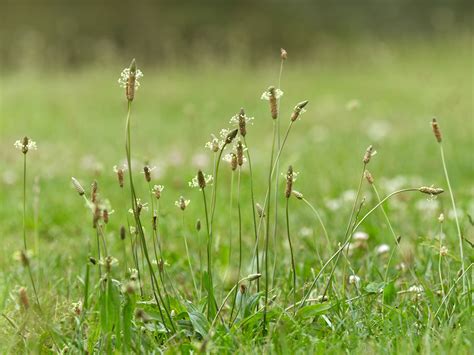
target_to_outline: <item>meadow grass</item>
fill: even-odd
[[[145,75],[131,107],[130,136],[132,148],[124,189],[120,188],[112,166],[127,164],[124,146],[126,99],[115,81],[124,64],[45,73],[28,71],[2,75],[0,143],[0,210],[3,245],[0,260],[0,348],[2,352],[92,351],[103,352],[150,352],[159,347],[170,352],[312,352],[469,353],[472,349],[472,226],[467,215],[474,215],[472,73],[468,72],[472,55],[462,40],[366,47],[347,58],[344,53],[300,59],[288,57],[281,82],[284,93],[278,113],[284,130],[296,103],[308,99],[307,112],[294,124],[279,158],[277,153],[282,140],[277,142],[269,165],[273,136],[269,105],[259,97],[269,85],[279,86],[280,57],[263,67],[204,65],[199,71],[188,68],[140,68]],[[232,174],[229,164],[204,148],[212,133],[217,134],[242,107],[253,120],[244,139],[248,161],[236,172],[234,188],[230,190]],[[437,116],[443,136],[443,153],[458,211],[453,214],[450,194],[444,193],[435,198],[415,192],[398,195],[381,204],[356,230],[368,234],[368,240],[352,240],[353,226],[383,198],[398,189],[435,185],[448,191],[438,147],[429,123]],[[26,235],[29,249],[35,249],[27,271],[13,256],[23,249],[23,155],[13,149],[13,142],[26,134],[37,142],[39,150],[29,152],[26,186]],[[90,184],[96,179],[100,198],[110,200],[110,221],[92,229],[92,215],[71,185],[72,175],[84,186],[86,199],[90,199]],[[218,182],[205,187],[207,216],[203,207],[203,193],[187,185],[199,169],[216,175],[216,160],[220,162]],[[363,180],[356,200],[363,154],[370,144],[377,151],[367,167],[375,180],[373,185]],[[285,178],[289,164],[300,174],[292,187],[305,197],[285,199]],[[460,275],[459,236],[455,215],[464,240],[464,275]],[[204,277],[206,248],[211,254],[212,283]],[[255,237],[259,236],[261,278],[256,276]],[[100,282],[98,266],[87,261],[102,251],[101,273],[108,276]],[[252,200],[267,208],[265,219],[255,215]],[[157,202],[151,194],[154,183],[166,186]],[[19,297],[20,287],[26,287],[30,302],[27,310]],[[128,233],[129,225],[144,224],[143,236]],[[274,236],[275,190],[279,200],[277,231]],[[155,166],[149,182],[141,173],[144,165]],[[28,270],[35,283],[42,310],[37,308]],[[181,196],[191,201],[183,210],[174,205]],[[315,277],[332,256],[338,263],[330,263],[315,283]],[[128,173],[133,173],[134,190],[131,194]],[[265,206],[265,194],[270,190],[271,206]],[[389,245],[389,252],[377,253],[382,244]],[[196,219],[203,220],[201,230],[196,230]],[[234,246],[229,260],[229,235]],[[248,169],[251,155],[252,181]],[[214,300],[207,298],[211,286]],[[158,210],[155,223],[151,210]],[[139,276],[127,269],[138,268]],[[127,230],[122,241],[121,226]],[[149,263],[142,255],[149,251]],[[263,257],[267,241],[269,253]],[[442,245],[448,250],[440,255]]]

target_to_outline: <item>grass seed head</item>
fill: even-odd
[[[28,296],[27,291],[28,290],[24,287],[20,287],[19,291],[18,292],[19,296],[19,300],[22,307],[26,310],[28,309],[30,305]]]
[[[128,101],[133,101],[135,95],[136,75],[137,70],[135,58],[134,60],[133,58],[129,68],[129,74],[126,86],[126,96]]]
[[[418,189],[418,190],[423,193],[432,196],[436,196],[444,192],[445,191],[441,188],[437,188],[432,186],[430,187],[423,186]]]
[[[238,132],[238,129],[233,129],[235,130],[230,131],[227,135],[225,139],[225,144],[229,144],[233,141],[236,136]]]
[[[76,178],[73,177],[71,178],[73,186],[80,196],[83,196],[85,194],[85,190]]]
[[[97,200],[98,184],[96,180],[94,180],[91,185],[91,202],[96,204]]]
[[[201,229],[201,223],[200,219],[197,219],[196,224],[196,230],[199,232]]]
[[[292,193],[293,181],[293,169],[291,165],[288,168],[288,170],[286,176],[286,182],[285,197],[288,198],[290,197]]]
[[[152,219],[152,227],[155,232],[157,229],[157,219],[158,217],[156,211],[154,211]]]
[[[92,265],[96,265],[97,263],[96,259],[93,257],[89,257],[89,261]]]
[[[275,87],[272,86],[268,88],[269,98],[270,107],[271,115],[272,118],[275,119],[278,117],[278,107],[277,102],[276,91]]]
[[[367,170],[365,170],[364,175],[366,179],[369,183],[369,184],[373,184],[374,183],[374,179],[371,173]]]
[[[122,225],[120,228],[120,238],[121,240],[125,240],[126,236],[126,230],[125,226]]]
[[[299,116],[305,112],[305,107],[308,103],[310,101],[306,100],[297,104],[294,109],[290,118],[292,122],[296,121],[299,117]]]
[[[198,185],[200,189],[204,189],[206,186],[206,180],[202,171],[203,170],[198,170],[197,176],[198,180]]]
[[[282,48],[280,50],[280,56],[281,60],[285,61],[286,60],[288,55],[286,50]]]
[[[243,146],[240,140],[237,143],[236,151],[237,153],[237,162],[239,166],[242,166],[244,161],[243,150]]]
[[[148,165],[145,165],[143,169],[144,174],[145,178],[146,181],[149,182],[151,181],[151,171]]]
[[[376,153],[374,150],[372,145],[370,145],[366,150],[366,151],[363,158],[363,162],[366,166],[369,163],[373,155],[377,154]]]
[[[294,190],[292,190],[292,194],[298,199],[301,200],[305,197],[304,196],[301,192]]]
[[[433,132],[438,143],[441,143],[442,141],[442,137],[440,129],[438,124],[436,118],[433,118],[431,123]]]
[[[246,119],[245,112],[243,108],[241,108],[239,113],[238,115],[239,123],[239,128],[240,134],[244,137],[245,137],[247,132],[246,129]]]
[[[110,216],[108,209],[104,209],[102,212],[102,217],[105,224],[108,224],[109,220],[109,216]]]

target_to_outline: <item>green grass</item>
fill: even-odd
[[[256,201],[263,205],[267,184],[272,125],[267,102],[259,100],[262,92],[278,80],[279,60],[253,69],[220,62],[192,68],[141,68],[145,75],[132,107],[132,158],[137,164],[133,175],[138,196],[149,203],[148,188],[140,172],[145,161],[157,166],[152,183],[165,185],[160,202],[160,222],[168,290],[177,289],[171,303],[181,334],[168,340],[160,330],[159,311],[146,301],[152,300],[149,279],[144,279],[145,297],[123,295],[113,286],[107,301],[99,297],[98,268],[90,265],[91,308],[85,319],[73,315],[71,304],[82,299],[89,246],[96,246],[91,214],[70,184],[71,175],[81,180],[88,194],[91,181],[97,178],[100,196],[109,200],[115,211],[105,231],[109,253],[119,259],[119,265],[112,270],[112,278],[126,283],[119,228],[125,223],[130,203],[127,178],[124,195],[118,186],[112,167],[125,161],[124,137],[126,101],[115,80],[130,58],[120,58],[120,64],[69,71],[3,73],[1,85],[0,158],[0,231],[2,238],[0,257],[0,336],[0,352],[46,352],[51,345],[77,352],[78,338],[91,350],[111,351],[101,333],[110,325],[100,323],[101,306],[107,305],[112,319],[128,313],[134,351],[148,352],[160,346],[172,353],[201,348],[202,334],[210,323],[198,319],[207,301],[195,295],[182,235],[186,232],[193,268],[200,287],[199,249],[205,259],[206,228],[201,193],[187,186],[199,167],[212,174],[212,156],[203,148],[210,135],[229,125],[229,119],[243,106],[249,116],[255,116],[254,125],[248,127],[247,142],[252,155]],[[468,38],[462,37],[455,40],[353,46],[296,61],[291,55],[285,65],[282,82],[281,126],[284,131],[295,103],[308,99],[307,112],[295,124],[281,158],[279,175],[291,164],[300,174],[294,185],[320,212],[332,244],[328,245],[318,220],[305,202],[290,198],[289,218],[297,271],[297,300],[301,297],[321,267],[342,242],[360,176],[362,156],[370,143],[378,152],[368,166],[382,197],[399,187],[439,186],[447,189],[437,145],[428,122],[436,115],[442,130],[448,169],[461,217],[461,229],[471,242],[473,230],[467,215],[474,215],[473,152],[472,59]],[[404,194],[383,205],[396,234],[403,238],[391,261],[383,296],[373,292],[383,280],[388,257],[376,256],[375,248],[384,242],[394,249],[394,240],[382,210],[376,210],[359,229],[369,233],[367,247],[339,260],[329,292],[329,301],[306,309],[297,316],[283,310],[293,303],[291,261],[286,237],[284,183],[281,177],[277,245],[270,239],[270,265],[277,254],[276,280],[269,297],[276,297],[269,308],[270,332],[267,339],[260,334],[261,310],[228,332],[220,321],[216,322],[214,335],[205,341],[208,352],[350,353],[470,353],[473,347],[472,296],[472,268],[467,271],[469,292],[462,295],[462,282],[455,283],[460,265],[458,239],[447,192],[431,202],[421,193]],[[229,165],[222,163],[219,178],[213,248],[215,294],[218,306],[237,281],[238,231],[235,176],[233,210],[229,210],[231,181]],[[22,248],[22,154],[13,148],[13,142],[26,134],[38,143],[38,151],[28,152],[27,201],[27,236],[30,249],[34,249],[34,204],[38,206],[39,251],[31,260],[43,312],[36,310],[27,272],[12,256]],[[249,268],[254,245],[248,166],[242,172],[241,192],[243,251],[242,278],[256,270]],[[440,213],[446,214],[444,244],[449,250],[441,265],[446,291],[453,287],[445,308],[437,291],[441,290],[438,268],[440,226],[437,219]],[[368,199],[361,212],[366,213],[378,200],[365,180],[360,194]],[[18,305],[18,287],[27,286],[31,306],[27,312]],[[192,201],[184,213],[185,231],[182,226],[182,212],[173,204],[181,195]],[[146,323],[132,317],[135,307],[143,308],[152,321]],[[361,279],[359,289],[346,283],[351,267]],[[314,296],[322,295],[330,268],[316,284]],[[464,243],[466,268],[473,262],[472,247]],[[231,296],[221,312],[227,325],[233,300]],[[424,290],[420,297],[403,291],[420,284]],[[143,212],[143,224],[150,239],[150,213]],[[231,270],[227,271],[230,235],[233,252]],[[347,103],[357,99],[361,107],[348,111]],[[247,296],[256,295],[255,282],[249,283]],[[39,177],[40,193],[33,191],[33,178]],[[197,217],[203,222],[199,235],[194,228]],[[406,271],[395,268],[403,261]],[[126,265],[131,267],[130,253]],[[442,311],[432,319],[440,306]]]

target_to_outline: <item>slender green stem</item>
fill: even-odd
[[[459,222],[454,196],[449,177],[442,143],[440,142],[439,144],[441,157],[444,173],[446,180],[450,196],[457,231],[459,242],[459,247],[461,263],[461,271],[463,275],[462,281],[463,287],[463,293],[467,292],[467,289],[465,273],[464,255],[463,248],[463,241],[462,234]]]
[[[289,214],[289,198],[286,198],[286,215],[287,235],[290,251],[293,279],[293,304],[296,304],[296,269],[294,256],[290,233]],[[295,311],[296,313],[296,308]]]
[[[292,127],[294,121],[290,121],[290,123],[288,127],[281,146],[280,149],[277,154],[276,160],[278,161],[280,157],[282,151],[284,147]],[[267,188],[264,201],[262,208],[265,211],[267,207],[268,202],[270,193],[269,189]],[[260,238],[260,233],[262,222],[263,219],[260,219],[257,229],[257,236],[256,247],[258,246]],[[274,172],[276,168],[275,164],[273,164],[271,168],[270,176],[269,181],[273,176]],[[255,259],[256,255],[257,248],[255,248],[253,252],[253,255],[252,260]]]
[[[253,224],[254,228],[255,241],[256,245],[255,244],[256,256],[256,269],[257,273],[260,273],[259,256],[258,236],[257,227],[257,221],[256,217],[254,192],[253,181],[253,176],[251,160],[249,149],[246,140],[245,135],[243,138],[245,146],[247,147],[246,153],[249,166],[250,184],[251,201],[252,207]],[[257,292],[261,291],[260,290],[260,283],[258,278],[256,281],[257,288]]]
[[[23,235],[24,249],[26,253],[27,248],[26,235],[26,173],[27,169],[26,160],[26,154],[23,154],[23,205]]]
[[[276,173],[274,177],[275,179],[275,189],[274,198],[275,204],[274,213],[273,236],[273,242],[274,246],[273,257],[274,260],[273,265],[276,266],[277,252],[277,240],[278,220],[279,190],[279,186],[278,181],[279,177]],[[276,142],[277,151],[279,151],[281,147],[280,121],[280,116],[279,113],[276,119],[275,118],[277,129],[277,144]],[[280,62],[280,67],[278,81],[278,89],[281,89],[281,79],[282,77],[284,60],[282,58]],[[272,276],[272,288],[274,287],[275,275],[275,268],[274,266]],[[281,95],[277,100],[278,113],[280,111]],[[279,171],[279,160],[276,160],[275,163],[276,167],[276,171]]]
[[[343,239],[346,239],[349,234],[350,238],[352,236],[351,229],[353,222],[356,210],[357,202],[358,202],[361,190],[367,163],[363,163],[363,167],[361,175],[359,181],[359,183],[356,195],[350,216]],[[329,288],[332,278],[332,276],[334,272],[339,259],[340,255],[338,255],[335,263],[332,270],[326,286],[324,290],[322,300],[325,296]],[[344,274],[343,276],[343,280],[345,280]],[[352,228],[353,231],[356,228]]]
[[[176,331],[174,323],[167,306],[163,299],[153,268],[148,252],[145,238],[140,218],[138,214],[136,196],[133,182],[133,178],[131,160],[131,132],[130,128],[131,106],[131,101],[128,101],[128,106],[126,124],[126,144],[125,144],[127,159],[130,183],[131,199],[132,209],[135,220],[137,230],[140,237],[141,248],[148,266],[152,283],[153,294],[158,308],[163,320],[164,318],[160,304],[162,304],[173,331]]]
[[[439,240],[439,253],[438,266],[438,270],[440,281],[441,288],[443,298],[445,295],[444,282],[443,280],[441,264],[442,264],[442,257],[441,252],[442,246],[442,242],[443,226],[441,221],[440,224],[440,230],[438,238]]]
[[[205,189],[202,189],[204,207],[205,211],[206,225],[208,237],[207,240],[207,272],[208,276],[207,289],[208,296],[207,297],[207,309],[208,319],[211,319],[212,312],[212,308],[214,304],[213,296],[212,273],[212,264],[211,251],[212,253],[211,246],[211,232],[206,198]]]
[[[389,268],[394,255],[399,245],[399,244],[398,240],[387,213],[386,214],[385,208],[381,204],[380,208],[388,225],[395,242],[396,247],[392,250],[386,266],[386,269],[384,275],[384,282],[387,282]],[[374,183],[371,183],[372,187],[377,198],[377,201],[380,202],[381,200],[380,196],[376,187]]]
[[[342,251],[346,248],[350,242],[352,238],[352,234],[350,234],[344,242],[330,258],[326,262],[320,270],[314,279],[307,292],[300,304],[299,308],[303,307],[305,303],[317,282],[321,276],[323,272],[332,261],[339,256]],[[406,188],[393,192],[388,195],[378,203],[363,216],[355,225],[352,229],[354,230],[358,228],[376,209],[386,201],[392,197],[401,193],[407,192],[418,191],[418,188]]]
[[[304,198],[302,198],[302,201],[308,205],[315,215],[321,225],[324,234],[327,242],[327,246],[329,247],[331,245],[328,233],[324,223],[319,213],[315,208],[309,201]]]
[[[23,213],[23,234],[24,252],[28,260],[27,252],[28,253],[27,247],[26,234],[26,180],[27,172],[26,153],[24,153],[23,156]],[[26,264],[26,268],[31,282],[37,305],[41,312],[41,307],[37,291],[32,272],[31,267],[29,259]]]
[[[193,269],[188,247],[186,233],[185,226],[185,222],[184,211],[182,211],[182,228],[183,236],[185,247],[187,257],[190,270],[191,276],[193,283],[194,288],[196,292],[196,296],[198,294],[198,290],[197,285],[195,278]]]
[[[270,208],[271,202],[269,198],[271,191],[273,167],[273,159],[275,147],[275,140],[277,131],[276,128],[276,122],[277,121],[273,120],[273,136],[271,152],[270,161],[270,167],[269,171],[267,192],[266,203],[266,218],[265,253],[265,294],[263,316],[263,333],[266,334],[267,320],[268,294],[269,279],[268,264],[269,239],[270,221]]]
[[[237,201],[238,219],[238,223],[239,245],[239,260],[238,265],[237,280],[239,280],[241,275],[242,259],[242,224],[241,207],[240,198],[241,176],[241,167],[239,166],[238,174],[237,191]],[[237,290],[236,288],[234,300],[231,311],[230,318],[230,323],[231,325],[233,314],[235,309],[235,305],[237,300]]]
[[[228,259],[227,268],[224,279],[226,280],[230,269],[231,269],[232,250],[233,230],[233,198],[234,172],[232,169],[231,174],[230,195],[229,216],[229,237],[228,235],[229,242],[229,246]]]

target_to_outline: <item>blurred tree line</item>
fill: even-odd
[[[409,39],[415,36],[427,37],[459,31],[472,31],[473,1],[469,0],[295,0],[291,1],[275,0],[220,0],[171,1],[71,0],[0,0],[0,56],[3,68],[22,66],[79,66],[100,61],[107,61],[136,56],[141,62],[156,63],[190,63],[209,58],[236,59],[251,63],[264,59],[263,53],[272,53],[282,46],[301,56],[318,46],[330,43],[347,43],[363,38],[373,39],[394,38]]]

